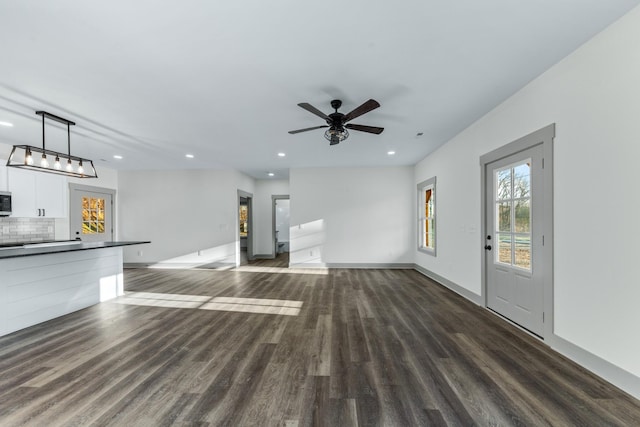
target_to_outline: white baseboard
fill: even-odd
[[[429,278],[451,290],[478,305],[483,305],[482,298],[481,296],[476,294],[433,272],[419,265],[414,264],[414,269]]]
[[[638,399],[640,399],[640,377],[637,376],[597,356],[557,335],[553,334],[550,338],[545,341],[550,347],[588,370]]]

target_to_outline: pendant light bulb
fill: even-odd
[[[40,161],[40,166],[44,168],[48,168],[49,167],[49,163],[47,159],[47,157],[45,153],[43,153],[42,156],[41,163]]]
[[[33,159],[32,154],[30,149],[27,149],[25,159],[25,164],[28,165],[33,165]]]
[[[81,174],[85,173],[84,172],[84,170],[83,165],[81,160],[80,159],[78,168],[77,172]]]
[[[73,172],[73,168],[71,159],[68,159],[66,167],[66,171],[69,172]]]
[[[54,168],[57,170],[61,170],[61,165],[60,160],[58,155],[56,155],[54,164]]]

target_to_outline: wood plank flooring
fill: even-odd
[[[640,426],[640,402],[559,355],[526,334],[412,270],[363,270],[295,271],[273,268],[265,271],[242,271],[125,269],[126,296],[0,338],[0,426],[8,426],[398,426],[489,425],[562,426]]]

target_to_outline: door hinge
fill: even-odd
[[[544,324],[545,318],[545,314],[543,311],[542,315],[543,319],[542,318]]]
[[[542,243],[543,247],[545,243],[544,239],[544,235],[542,235]]]
[[[542,158],[542,169],[544,169],[545,165],[545,164],[544,160],[546,159]]]

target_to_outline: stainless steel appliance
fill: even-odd
[[[0,216],[7,216],[11,215],[11,193],[9,192],[0,192]]]

